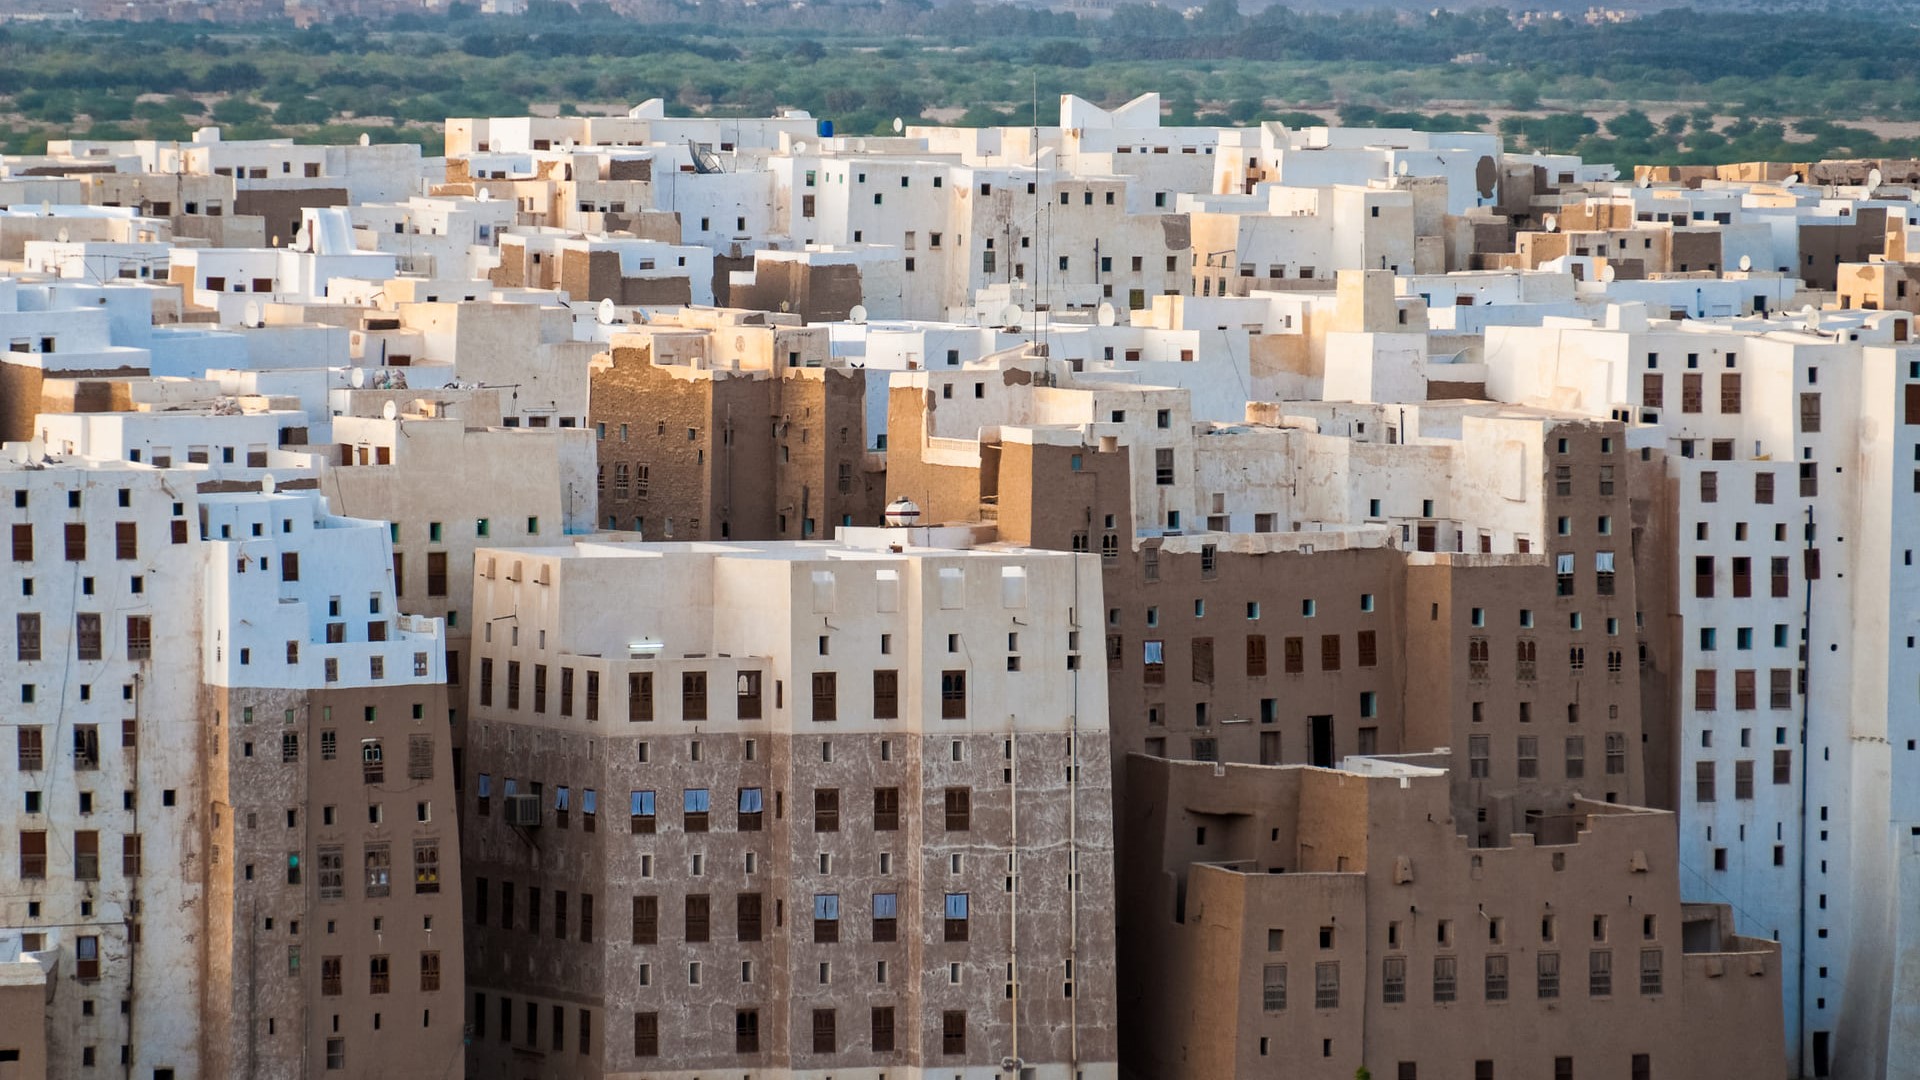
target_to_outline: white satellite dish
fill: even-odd
[[[1790,173],[1782,182],[1784,186],[1790,187],[1800,183],[1801,178],[1798,173]]]
[[[1018,326],[1022,321],[1024,311],[1016,304],[1009,304],[1001,310],[1001,321],[1003,325],[1012,326]]]
[[[617,309],[611,298],[604,298],[597,304],[596,315],[596,321],[601,325],[613,325],[617,317]]]
[[[475,198],[479,202],[490,202],[492,198],[490,189],[483,187],[477,191]]]
[[[863,324],[867,321],[869,314],[868,310],[863,304],[854,304],[848,312],[848,317],[851,322],[858,324]]]
[[[260,327],[264,322],[261,307],[257,300],[249,300],[244,307],[243,316],[243,325],[250,327]]]
[[[791,153],[796,156],[805,154],[807,150],[807,144],[803,141],[793,143]]]
[[[268,495],[274,495],[277,489],[277,478],[271,473],[262,474],[260,485],[262,493]]]
[[[1869,193],[1875,191],[1881,184],[1883,180],[1883,175],[1881,170],[1877,167],[1871,169],[1867,177],[1866,183],[1866,187]]]
[[[904,128],[904,120],[896,115],[892,122],[892,130],[897,134],[903,133]]]
[[[1739,269],[1744,272],[1752,270],[1752,260],[1750,255],[1742,255],[1738,261]]]
[[[1643,189],[1647,189],[1651,187],[1653,182],[1651,174],[1642,174],[1638,180],[1638,186]]]
[[[1551,233],[1558,232],[1559,222],[1557,215],[1549,213],[1543,216],[1543,225],[1546,232]]]
[[[1610,265],[1606,265],[1601,268],[1599,277],[1602,283],[1609,283],[1614,281],[1617,276],[1617,272],[1614,266]]]
[[[1099,326],[1110,327],[1115,325],[1117,320],[1117,313],[1112,303],[1102,302],[1096,310],[1096,321]]]
[[[383,404],[382,411],[382,418],[388,421],[392,421],[396,419],[398,414],[398,409],[396,403],[392,400],[388,400]]]
[[[351,386],[356,389],[364,388],[366,376],[364,369],[358,368],[353,368],[350,372],[349,379]]]
[[[371,145],[370,134],[363,132],[358,139],[358,145],[365,147]]]
[[[1403,177],[1407,176],[1411,173],[1410,163],[1405,160],[1400,160],[1396,166],[1396,174]]]
[[[64,244],[70,242],[70,230],[64,226],[57,231],[57,239],[59,243]]]

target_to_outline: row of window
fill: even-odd
[[[1629,1061],[1629,1080],[1652,1080],[1651,1055],[1646,1053],[1631,1053]],[[1575,1080],[1575,1059],[1570,1056],[1556,1056],[1553,1060],[1552,1080]],[[1495,1060],[1481,1059],[1474,1062],[1473,1080],[1496,1080]],[[1398,1062],[1394,1080],[1419,1080],[1418,1062]],[[1267,1049],[1267,1039],[1263,1038],[1261,1042],[1263,1056]]]
[[[363,844],[363,897],[370,899],[383,898],[392,894],[392,844],[382,841]],[[413,840],[413,893],[420,895],[437,894],[440,890],[440,842],[436,837]],[[344,900],[346,895],[346,850],[339,846],[322,846],[318,849],[319,869],[319,898],[322,902]],[[287,883],[300,883],[300,866],[298,853],[289,853]]]
[[[1190,641],[1191,681],[1210,684],[1215,681],[1215,638],[1198,636]],[[1244,672],[1247,677],[1266,677],[1270,670],[1267,635],[1249,634],[1244,641]],[[1142,642],[1144,681],[1148,684],[1163,684],[1166,678],[1165,641],[1160,639],[1147,639]],[[1290,636],[1283,639],[1283,674],[1301,674],[1305,673],[1306,637]],[[1329,634],[1320,636],[1319,671],[1339,671],[1342,666],[1342,634]],[[1374,668],[1378,663],[1377,637],[1375,631],[1358,631],[1356,635],[1355,667]],[[1109,670],[1120,668],[1124,649],[1124,637],[1113,633],[1106,638]]]
[[[83,612],[75,615],[74,641],[76,659],[84,661],[104,659],[103,615]],[[16,613],[16,660],[24,662],[43,660],[43,631],[41,614],[33,612]],[[127,660],[150,660],[152,653],[152,626],[150,614],[128,615],[125,621],[125,643]]]
[[[1711,803],[1717,800],[1717,763],[1710,760],[1696,761],[1695,782],[1696,802]],[[1736,800],[1750,800],[1754,798],[1755,764],[1754,760],[1739,760],[1734,762],[1734,796]],[[1776,785],[1790,785],[1792,781],[1792,751],[1788,749],[1775,749],[1772,756],[1772,782]]]
[[[410,734],[407,739],[408,754],[406,776],[409,781],[432,780],[434,771],[434,741],[432,735]],[[384,784],[386,780],[386,763],[383,739],[374,737],[361,739],[362,780],[366,784]],[[337,755],[337,733],[331,730],[322,730],[321,735],[321,756],[323,760],[334,760]],[[287,733],[282,738],[283,761],[297,759],[297,736]],[[372,723],[375,715],[369,706],[367,720]],[[414,719],[420,719],[423,709],[416,707]]]
[[[430,672],[430,654],[424,651],[413,652],[411,666],[413,678],[425,678]],[[324,681],[328,683],[339,682],[341,677],[340,658],[328,656],[323,658],[322,671]],[[367,678],[376,681],[385,680],[385,656],[374,655],[367,658]],[[286,643],[285,662],[289,665],[299,664],[299,642],[290,640]],[[368,623],[369,641],[385,641],[385,623]],[[328,624],[328,643],[344,642],[343,624]],[[250,666],[252,658],[250,647],[237,650],[236,659],[240,666]],[[216,647],[216,661],[224,652]]]
[[[575,715],[576,672],[572,667],[560,667],[556,696],[548,664],[532,664],[531,687],[525,686],[522,661],[505,661],[504,708],[517,711],[527,704],[535,714],[545,714],[557,695],[558,714],[564,717]],[[691,722],[711,720],[708,673],[688,670],[680,675],[680,719]],[[627,679],[627,721],[650,722],[656,718],[655,672],[629,672]],[[839,718],[838,672],[824,671],[811,673],[811,720],[828,723]],[[899,719],[899,672],[895,668],[872,671],[872,714],[874,719]],[[760,672],[738,672],[735,682],[735,719],[762,719],[764,712],[763,681]],[[965,670],[946,670],[941,673],[941,718],[964,719],[967,715],[967,678]],[[601,684],[599,671],[588,670],[581,681],[584,718],[594,722],[600,718]],[[483,656],[479,669],[479,705],[492,708],[496,698],[495,661]],[[774,709],[784,708],[784,681],[775,679]]]
[[[623,500],[630,496],[643,499],[648,498],[650,487],[650,463],[632,464],[622,461],[613,463],[613,496]],[[608,492],[607,475],[607,465],[601,464],[597,472],[597,489],[603,496]],[[626,425],[622,424],[623,439]]]
[[[49,832],[42,830],[22,830],[19,834],[18,877],[23,880],[46,880],[49,875]],[[73,880],[94,882],[101,881],[101,833],[91,830],[79,830],[72,833],[71,843]],[[142,874],[143,843],[140,834],[126,834],[121,837],[121,874],[130,879]]]
[[[1516,777],[1523,780],[1540,778],[1539,736],[1518,736],[1515,741]],[[1468,740],[1469,778],[1486,779],[1491,775],[1491,736],[1471,735]],[[1566,736],[1564,740],[1563,774],[1565,779],[1572,780],[1585,778],[1586,736]],[[1605,734],[1605,775],[1625,775],[1627,742],[1625,733],[1609,732]]]
[[[1529,637],[1516,638],[1514,678],[1523,682],[1532,682],[1538,679],[1537,654],[1537,640]],[[1490,643],[1486,637],[1474,636],[1468,639],[1468,677],[1475,681],[1486,681],[1491,678]],[[1607,674],[1616,676],[1622,673],[1624,666],[1624,650],[1610,647],[1603,652]],[[1585,671],[1586,651],[1584,646],[1568,646],[1568,669],[1573,672]],[[1521,702],[1522,721],[1527,722],[1530,703]],[[1609,627],[1617,626],[1616,620],[1608,619]],[[1570,718],[1577,720],[1577,716],[1570,710]]]
[[[524,927],[517,925],[516,900],[520,892],[512,881],[501,881],[498,893],[500,930],[523,929],[534,936],[544,933],[543,890],[539,885],[527,885]],[[691,944],[712,942],[715,903],[711,894],[691,894],[683,898],[682,941]],[[842,896],[825,893],[812,896],[811,930],[814,943],[838,943],[841,939]],[[735,940],[748,944],[764,940],[765,906],[761,892],[735,894]],[[646,946],[659,944],[661,917],[658,896],[636,895],[631,898],[631,944]],[[878,892],[871,895],[871,942],[889,944],[898,940],[898,893]],[[942,918],[945,942],[967,942],[970,937],[971,898],[969,893],[946,893],[942,895]],[[476,926],[491,926],[493,892],[487,878],[475,878],[473,919]],[[592,943],[594,933],[594,896],[588,892],[579,894],[577,931],[581,943]],[[554,889],[552,933],[556,941],[569,939],[568,893]],[[784,901],[775,899],[774,927],[784,927]]]
[[[1754,473],[1753,503],[1771,505],[1775,500],[1775,475],[1770,471]],[[1717,503],[1719,499],[1718,472],[1709,470],[1700,472],[1698,482],[1699,501],[1703,503]],[[1726,457],[1720,457],[1720,442],[1716,441],[1711,450],[1715,460],[1731,460],[1731,441],[1727,439]],[[1785,539],[1779,535],[1776,539]]]
[[[1698,648],[1704,652],[1716,651],[1718,647],[1718,632],[1716,627],[1702,627],[1698,632]],[[1735,631],[1735,650],[1748,651],[1755,647],[1755,636],[1753,627],[1737,627]],[[1773,625],[1772,647],[1783,649],[1789,647],[1789,626],[1783,623]]]
[[[1615,567],[1615,553],[1610,551],[1594,552],[1595,568],[1595,593],[1600,596],[1611,596],[1616,594]],[[1575,579],[1576,569],[1576,556],[1571,553],[1560,553],[1555,556],[1556,572],[1556,597],[1570,597],[1576,595]],[[1562,528],[1562,535],[1566,534],[1567,528]]]
[[[437,598],[448,596],[448,554],[444,552],[430,552],[426,554],[427,564],[427,578],[426,582],[427,596]],[[395,551],[392,556],[396,596],[405,596],[405,557],[403,552]],[[436,522],[434,528],[439,529]]]
[[[35,725],[15,727],[17,770],[24,772],[41,771],[47,767],[43,727]],[[74,724],[72,728],[72,752],[75,771],[94,771],[100,768],[101,754],[98,724]],[[121,723],[121,747],[128,749],[135,748],[137,740],[137,721],[124,719]]]
[[[811,1015],[811,1049],[815,1055],[834,1054],[842,1050],[837,1013],[835,1009],[813,1009]],[[644,1058],[660,1056],[661,1040],[660,1019],[657,1011],[634,1014],[634,1056]],[[874,1053],[895,1052],[895,1009],[889,1006],[871,1008],[868,1050]],[[946,1009],[942,1014],[942,1035],[941,1052],[943,1056],[961,1056],[967,1053],[967,1011]],[[735,1053],[758,1053],[760,1048],[758,1010],[744,1009],[735,1012]],[[711,1044],[702,1036],[690,1035],[691,1045],[711,1053]],[[511,1041],[510,1032],[502,1031],[501,1041]],[[509,1017],[509,1011],[503,1008],[501,1017]]]
[[[29,509],[31,493],[26,489],[14,489],[12,495],[13,506],[17,509]],[[82,508],[83,489],[77,488],[65,491],[67,509],[78,509]],[[127,508],[132,506],[132,488],[118,488],[116,494],[116,505],[122,508]],[[184,511],[184,504],[174,503],[174,514],[179,517]],[[32,350],[14,347],[13,352],[27,352]],[[53,339],[41,339],[47,343]],[[19,344],[19,339],[15,339],[15,344]],[[42,351],[53,351],[49,348]]]
[[[65,523],[62,534],[64,560],[71,562],[85,561],[88,557],[88,529],[86,523]],[[114,558],[118,561],[138,561],[138,530],[136,522],[116,522],[114,528]],[[11,532],[12,559],[16,562],[33,562],[36,554],[35,527],[31,523],[13,524]],[[183,544],[187,542],[187,521],[175,519],[172,524],[172,543]]]
[[[1718,384],[1719,412],[1724,415],[1739,415],[1743,407],[1743,374],[1734,370],[1721,373]],[[1682,377],[1681,410],[1683,414],[1699,414],[1704,412],[1704,375],[1700,373],[1684,373]],[[1665,408],[1665,382],[1663,372],[1647,371],[1642,374],[1642,408],[1657,409]],[[1801,430],[1812,433],[1820,432],[1820,394],[1803,392],[1800,396]]]
[[[367,993],[377,995],[389,994],[392,990],[391,971],[391,957],[385,953],[369,956]],[[342,996],[344,992],[344,957],[335,955],[321,957],[321,992],[323,996]],[[441,988],[441,954],[436,950],[419,952],[419,991],[424,992],[438,992]],[[297,965],[297,953],[290,953],[290,965]]]
[[[1744,555],[1729,558],[1731,596],[1735,598],[1748,598],[1753,596],[1753,559]],[[1717,558],[1710,555],[1701,555],[1694,558],[1694,596],[1698,598],[1713,598],[1716,594]],[[1791,563],[1789,557],[1774,556],[1769,558],[1769,596],[1777,598],[1789,597],[1791,582]],[[1809,564],[1809,576],[1817,578],[1817,572]],[[1816,549],[1808,549],[1809,554]]]
[[[1776,669],[1769,669],[1769,709],[1791,709],[1797,681],[1799,692],[1804,693],[1804,669]],[[1718,706],[1719,671],[1711,668],[1701,668],[1694,671],[1694,709],[1698,711],[1715,711]],[[1733,672],[1735,711],[1757,710],[1757,669],[1738,669]]]
[[[551,1005],[549,1030],[549,1052],[557,1053],[566,1051],[566,1011],[564,1005]],[[541,1037],[540,1026],[540,1007],[536,1002],[528,1001],[524,1003],[524,1024],[522,1028],[522,1044],[530,1049],[538,1049]],[[509,997],[503,996],[498,999],[498,1022],[495,1029],[499,1043],[514,1043],[514,1001]],[[580,1055],[591,1055],[593,1027],[591,1010],[579,1007],[577,1014],[575,1048]],[[477,991],[474,995],[471,1027],[473,1040],[485,1039],[488,1032],[488,999],[485,993]],[[335,1068],[330,1059],[329,1068]]]
[[[1503,917],[1482,914],[1489,943],[1497,946],[1506,942],[1508,921]],[[1453,948],[1456,941],[1454,920],[1442,918],[1433,923],[1436,944],[1443,949]],[[1549,914],[1541,917],[1539,929],[1541,943],[1552,944],[1560,938],[1560,916]],[[1603,944],[1609,940],[1611,921],[1606,914],[1594,914],[1590,924],[1593,943]],[[1317,929],[1316,945],[1322,951],[1335,948],[1339,930],[1334,925],[1321,925]],[[1286,945],[1286,928],[1268,927],[1266,947],[1269,953],[1284,952]],[[1390,920],[1386,928],[1386,949],[1391,952],[1402,949],[1402,923]],[[1658,920],[1654,914],[1640,916],[1640,929],[1643,940],[1651,942],[1657,939]],[[1482,860],[1477,854],[1473,859],[1474,870],[1479,870]],[[1201,827],[1199,841],[1205,843],[1205,828]]]
[[[1450,954],[1433,957],[1430,1001],[1437,1005],[1460,1001],[1459,958]],[[1341,987],[1340,961],[1326,961],[1313,964],[1313,1008],[1332,1009],[1340,1007]],[[1535,953],[1535,997],[1540,1000],[1558,1000],[1562,994],[1562,953],[1552,951]],[[1510,1000],[1510,957],[1503,953],[1485,955],[1481,998],[1490,1003]],[[1591,998],[1608,998],[1614,994],[1614,950],[1593,949],[1588,952],[1587,994]],[[1382,959],[1381,994],[1382,1004],[1405,1004],[1408,999],[1408,957],[1389,956]],[[1289,1001],[1288,964],[1284,963],[1264,964],[1262,976],[1262,1008],[1268,1012],[1286,1011]],[[1656,947],[1639,950],[1639,993],[1649,997],[1664,992],[1664,949]]]
[[[689,834],[709,832],[711,816],[711,790],[706,788],[683,788],[682,829]],[[970,831],[972,788],[957,786],[943,789],[944,825],[948,832]],[[736,831],[761,831],[765,807],[763,788],[743,787],[736,792]],[[654,790],[630,791],[630,831],[635,834],[654,834],[657,830],[657,799]],[[840,790],[836,788],[815,788],[813,802],[814,832],[837,832],[840,827]],[[877,831],[895,831],[900,825],[899,789],[895,787],[873,788],[873,828]],[[491,774],[479,773],[476,779],[476,808],[479,816],[491,816],[493,785]],[[556,788],[554,806],[556,827],[567,828],[573,805],[571,788],[563,785]],[[597,826],[597,790],[582,789],[580,804],[584,831],[594,832]],[[503,795],[510,798],[519,794],[517,779],[508,776],[503,783]],[[775,817],[784,815],[783,793],[776,792]],[[536,798],[544,785],[533,783]]]

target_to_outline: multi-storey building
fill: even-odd
[[[179,746],[163,732],[202,732],[207,722],[195,705],[203,686],[195,586],[201,571],[197,521],[186,514],[191,501],[168,493],[165,474],[148,468],[34,468],[14,460],[5,471],[10,537],[7,634],[7,761],[0,780],[12,816],[4,839],[5,901],[0,923],[26,952],[58,955],[51,982],[66,991],[47,1004],[48,1069],[56,1076],[127,1061],[145,1075],[160,1067],[196,1076],[204,980],[176,976],[197,969],[206,931],[209,777],[196,747]],[[146,874],[147,865],[200,872]],[[152,659],[158,640],[164,662]]]
[[[585,428],[545,429],[474,427],[434,406],[432,414],[398,413],[394,419],[340,416],[331,421],[337,464],[321,472],[320,486],[333,505],[388,524],[395,602],[408,614],[445,620],[445,669],[456,764],[466,739],[464,680],[471,667],[473,554],[479,549],[548,545],[560,536],[592,532],[595,503],[592,437]]]
[[[481,551],[474,588],[476,645],[463,821],[469,928],[471,1067],[480,1075],[690,1077],[726,1070],[783,1075],[917,1073],[1085,1078],[1114,1076],[1111,830],[1104,682],[1081,664],[1101,574],[1093,558],[973,543],[974,529],[841,529],[839,543],[642,544],[578,539],[572,547]]]
[[[1131,755],[1129,789],[1142,797],[1123,818],[1129,859],[1123,864],[1121,933],[1139,941],[1121,999],[1122,1051],[1135,1075],[1168,1078],[1260,1075],[1283,1067],[1288,1075],[1346,1080],[1363,1070],[1376,1077],[1680,1077],[1777,1075],[1783,1051],[1777,1026],[1748,1024],[1774,1010],[1782,971],[1775,943],[1734,935],[1726,905],[1682,904],[1675,876],[1652,869],[1673,864],[1674,833],[1667,813],[1574,798],[1521,834],[1482,844],[1450,812],[1447,753],[1351,760],[1339,771],[1294,766],[1208,765]]]
[[[1115,747],[1160,756],[1332,766],[1341,756],[1452,746],[1469,765],[1455,777],[1459,812],[1482,814],[1490,837],[1575,792],[1629,804],[1643,801],[1642,686],[1662,669],[1641,659],[1636,558],[1664,580],[1658,548],[1635,544],[1649,523],[1627,480],[1638,464],[1622,425],[1537,409],[1436,402],[1391,406],[1300,402],[1251,406],[1246,424],[1203,426],[1190,421],[1184,392],[1081,380],[1055,363],[1006,359],[999,364],[895,374],[890,412],[889,484],[895,494],[926,499],[938,520],[991,516],[1009,541],[1102,554]],[[1489,478],[1466,464],[1498,459],[1504,466]]]
[[[0,841],[9,872],[0,893],[0,926],[13,947],[54,960],[44,1018],[50,1076],[117,1067],[143,1077],[298,1076],[325,1063],[382,1061],[419,1072],[459,1072],[461,952],[452,803],[439,621],[397,617],[382,524],[334,517],[312,492],[252,493],[207,476],[209,468],[50,458],[36,442],[5,467],[13,581],[6,627],[9,767],[0,771],[0,797],[21,812]],[[413,868],[412,888],[391,881],[394,863]]]
[[[204,494],[199,505],[205,539],[202,579],[210,632],[202,634],[208,796],[202,1074],[302,1077],[316,1068],[456,1074],[462,1069],[460,879],[441,620],[399,614],[382,522],[332,517],[315,494]]]
[[[596,489],[601,524],[609,530],[629,530],[653,539],[819,539],[842,527],[877,523],[884,500],[883,459],[868,452],[867,372],[830,359],[827,332],[779,314],[708,310],[684,312],[677,326],[666,322],[615,335],[611,348],[594,369],[591,414],[599,455]]]
[[[1910,1051],[1887,994],[1915,978],[1888,943],[1910,932],[1896,915],[1908,893],[1904,831],[1920,814],[1901,797],[1901,755],[1913,728],[1896,687],[1913,682],[1905,612],[1911,609],[1908,476],[1920,396],[1907,312],[1826,312],[1810,317],[1668,322],[1631,310],[1546,331],[1505,328],[1489,331],[1489,389],[1518,401],[1554,395],[1568,408],[1635,419],[1662,440],[1671,499],[1670,690],[1684,885],[1730,901],[1744,930],[1781,940],[1790,973],[1785,985],[1788,1043],[1801,1070],[1812,1075],[1876,1076]],[[1549,368],[1573,393],[1549,391],[1541,374]]]
[[[9,165],[0,257],[64,281],[0,279],[0,436],[38,442],[18,457],[31,568],[80,524],[95,550],[21,575],[7,724],[22,822],[0,848],[19,888],[0,890],[0,995],[53,994],[46,1040],[56,1074],[116,1064],[155,1075],[369,1069],[694,1077],[724,1070],[847,1074],[1112,1070],[1111,951],[1138,1017],[1185,1009],[1232,1032],[1140,1023],[1128,1054],[1143,1075],[1326,1070],[1547,1072],[1766,1072],[1772,1017],[1749,991],[1783,978],[1798,1072],[1878,1077],[1908,1058],[1914,802],[1899,766],[1912,746],[1908,425],[1920,424],[1913,263],[1920,225],[1866,162],[1618,174],[1565,156],[1504,154],[1489,134],[1162,126],[1153,94],[1111,110],[1067,97],[1058,128],[909,128],[893,138],[835,137],[810,117],[669,119],[658,101],[623,116],[452,121],[444,185],[422,200],[418,150],[221,142],[71,143]],[[1603,964],[1673,963],[1674,932],[1739,980],[1556,999],[1509,1049],[1430,1033],[1495,1023],[1518,1003],[1491,997],[1498,949],[1427,952],[1368,876],[1407,856],[1427,914],[1458,927],[1521,900],[1627,919],[1617,894],[1659,898],[1654,933]],[[1362,965],[1369,1013],[1269,1015],[1263,930],[1337,924],[1323,891],[1362,889],[1321,962]],[[1128,934],[1111,943],[1071,913],[1105,886],[1051,892],[1113,791],[1136,887],[1116,895]],[[1078,652],[1030,641],[1093,632],[1097,612],[1104,678],[1099,784],[1051,780],[1077,716]],[[964,553],[959,532],[867,536],[890,488],[938,521],[998,530]],[[1761,1031],[1743,1047],[1680,1047],[1676,1017],[1717,1024],[1735,999]],[[1022,596],[1024,559],[1076,585],[1067,616]],[[470,870],[441,858],[450,785],[463,777]],[[959,567],[960,609],[922,593],[879,611],[883,580],[937,582]],[[462,875],[480,938],[448,945],[442,907]],[[127,524],[135,555],[99,572],[98,531]],[[1486,975],[1486,1012],[1459,1018],[1463,970]],[[1214,941],[1222,904],[1271,916]],[[1604,1045],[1586,1032],[1611,1015],[1644,1046]],[[120,757],[73,731],[119,722]],[[1434,965],[1432,1015],[1403,970]],[[392,893],[391,866],[414,860],[415,892]],[[1730,916],[1675,907],[1679,895],[1728,903]],[[476,1047],[447,1027],[452,992]],[[923,702],[898,712],[901,670]],[[1226,970],[1247,996],[1209,996]]]

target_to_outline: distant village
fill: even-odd
[[[12,516],[0,669],[0,1077],[268,1077],[963,1077],[967,1080],[1894,1077],[1920,1054],[1906,1006],[1919,992],[1920,783],[1919,653],[1920,161],[1653,167],[1503,150],[1497,134],[1321,127],[1166,127],[1150,93],[1111,110],[1068,95],[1057,127],[896,126],[892,137],[848,136],[803,111],[750,119],[671,117],[658,99],[613,116],[450,118],[443,158],[410,144],[71,140],[0,161],[0,504]]]

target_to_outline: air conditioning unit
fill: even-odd
[[[537,796],[530,794],[518,794],[505,797],[505,811],[507,823],[512,826],[523,827],[537,827],[541,825],[541,810]]]

